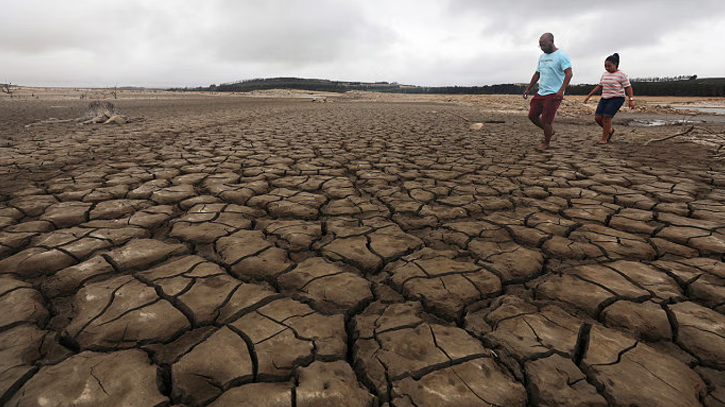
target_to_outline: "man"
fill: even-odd
[[[526,100],[532,87],[540,80],[538,91],[530,103],[529,119],[544,132],[544,140],[538,150],[542,151],[548,148],[554,131],[552,124],[557,110],[563,99],[565,90],[573,76],[571,63],[567,54],[554,45],[554,36],[550,33],[544,33],[539,40],[539,45],[544,53],[540,56],[537,68],[523,96]]]

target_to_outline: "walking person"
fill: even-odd
[[[612,125],[613,118],[624,103],[626,94],[631,109],[635,109],[635,104],[632,87],[628,77],[625,73],[618,69],[620,59],[618,54],[614,53],[605,59],[605,71],[602,75],[599,84],[584,98],[584,103],[587,103],[590,97],[601,90],[602,94],[595,112],[595,122],[602,127],[602,137],[598,144],[605,144],[609,142],[614,132]]]
[[[534,85],[539,81],[539,90],[530,103],[529,118],[535,125],[543,130],[544,140],[538,150],[542,151],[548,148],[554,131],[552,124],[557,111],[564,97],[565,90],[573,76],[571,63],[567,54],[555,46],[553,33],[544,33],[539,40],[539,46],[544,53],[540,56],[537,68],[523,95],[524,99],[528,98],[529,93]]]

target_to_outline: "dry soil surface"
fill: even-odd
[[[725,404],[725,179],[718,142],[725,125],[699,121],[688,135],[645,145],[648,140],[684,132],[686,126],[634,127],[618,116],[612,144],[598,146],[599,131],[588,108],[575,99],[566,101],[555,125],[557,133],[549,151],[536,152],[542,135],[525,117],[526,103],[518,97],[383,97],[360,94],[271,98],[271,94],[134,97],[123,93],[114,103],[122,114],[144,120],[115,125],[37,122],[81,117],[87,99],[0,99],[0,405],[17,406],[477,406],[721,406]],[[484,123],[480,131],[469,128],[472,122]]]

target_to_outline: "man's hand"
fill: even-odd
[[[557,92],[555,96],[555,100],[560,101],[564,99],[564,92],[565,91],[561,90]]]
[[[529,91],[527,89],[523,94],[523,98],[526,99],[528,98]]]

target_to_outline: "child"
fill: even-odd
[[[614,116],[623,104],[625,99],[625,91],[628,98],[630,108],[634,109],[635,105],[632,88],[628,78],[626,74],[618,69],[619,63],[619,55],[615,53],[606,58],[605,63],[606,72],[602,74],[600,82],[584,100],[586,104],[590,97],[598,91],[602,90],[602,96],[596,109],[595,114],[595,120],[603,129],[602,139],[598,143],[605,144],[609,142],[614,131],[612,127],[612,120]]]

